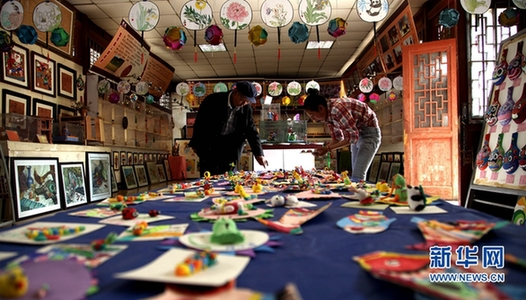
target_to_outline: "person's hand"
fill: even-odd
[[[314,156],[318,156],[316,157],[322,156],[328,153],[329,151],[329,150],[325,145],[324,147],[320,147],[315,150],[312,152]]]
[[[256,156],[256,159],[259,164],[265,168],[268,166],[268,162],[265,158],[264,156]]]

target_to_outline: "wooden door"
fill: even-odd
[[[404,143],[405,158],[404,163],[404,175],[408,185],[422,185],[426,194],[438,196],[444,199],[458,199],[459,191],[459,148],[458,137],[459,131],[457,91],[457,64],[456,41],[452,39],[443,40],[414,45],[404,46],[403,51],[403,69]]]

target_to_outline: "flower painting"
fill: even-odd
[[[212,10],[210,5],[208,5],[206,1],[202,0],[194,0],[188,2],[183,6],[181,14],[181,22],[186,29],[195,30],[200,30],[204,29],[210,25],[212,21]]]
[[[252,13],[250,7],[246,1],[240,0],[229,0],[222,5],[220,18],[222,24],[227,28],[233,30],[241,30],[247,27],[250,22],[252,17]]]

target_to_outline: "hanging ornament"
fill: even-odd
[[[492,101],[484,114],[484,119],[489,126],[493,126],[497,124],[498,120],[498,112],[500,109],[501,105],[499,99],[499,97],[500,89],[494,89],[494,96]]]
[[[512,119],[512,112],[514,104],[513,98],[513,94],[514,86],[510,86],[508,89],[508,93],[505,101],[501,106],[497,114],[497,116],[499,123],[503,126],[505,126],[509,124]]]
[[[201,97],[205,95],[206,93],[206,87],[203,83],[199,82],[198,82],[193,85],[193,94],[197,97]]]
[[[252,83],[256,89],[256,96],[262,95],[261,94],[263,89],[262,88],[261,84],[260,84],[257,82],[252,82]]]
[[[185,96],[189,93],[190,89],[188,83],[184,82],[181,82],[176,85],[176,93],[180,96]]]
[[[283,89],[282,85],[278,82],[274,81],[275,82],[270,83],[268,87],[268,91],[269,95],[274,96],[278,96],[282,94]]]
[[[104,79],[98,82],[98,93],[101,94],[105,94],[109,91],[110,85],[109,81],[105,79]]]
[[[390,92],[388,95],[388,100],[392,102],[396,100],[397,98],[397,96],[395,92]]]
[[[363,78],[359,83],[359,88],[361,92],[365,93],[369,93],[373,90],[374,86],[374,84],[372,80],[368,78]]]
[[[389,4],[387,0],[378,0],[374,1],[366,0],[357,0],[357,14],[362,20],[366,22],[375,23],[383,20],[387,16],[389,9]]]
[[[460,0],[461,5],[465,11],[471,14],[483,14],[490,8],[491,4],[491,0],[483,0],[479,1],[467,0]]]
[[[0,23],[3,28],[8,31],[12,31],[17,29],[22,25],[24,15],[24,11],[23,7],[20,2],[16,1],[6,1],[2,6],[0,13]]]
[[[21,25],[17,32],[17,36],[22,44],[27,44],[31,45],[35,44],[38,38],[38,34],[33,26],[25,25]]]
[[[136,84],[135,89],[136,94],[143,96],[147,94],[149,89],[149,85],[147,82],[141,81]]]
[[[50,32],[59,27],[62,21],[62,13],[60,7],[56,4],[52,2],[47,1],[39,3],[34,9],[33,14],[33,23],[37,30],[44,32]]]
[[[443,10],[440,12],[439,19],[439,25],[443,26],[447,28],[450,28],[456,25],[458,22],[460,14],[458,11],[452,8],[448,8],[448,9]]]
[[[112,92],[108,97],[109,102],[114,104],[119,102],[120,100],[120,94],[116,92]]]
[[[186,96],[186,100],[191,106],[196,100],[196,96],[193,94],[191,93]]]
[[[194,62],[197,62],[197,40],[196,31],[206,29],[211,23],[213,18],[212,9],[210,5],[204,0],[192,0],[184,4],[181,10],[180,16],[181,22],[186,29],[194,31]]]
[[[120,81],[117,86],[117,90],[119,93],[126,94],[130,92],[131,88],[131,84],[127,81]]]
[[[167,28],[163,36],[163,41],[166,47],[172,50],[180,50],[186,43],[187,39],[184,30],[178,27],[173,26]]]
[[[320,91],[320,87],[319,83],[313,80],[312,80],[308,82],[307,83],[305,88],[305,92],[306,91],[308,92],[310,88]]]
[[[256,47],[264,44],[267,42],[267,38],[268,34],[266,30],[259,25],[256,25],[250,29],[248,36],[249,41]]]
[[[299,4],[298,11],[301,20],[307,25],[312,26],[316,26],[316,34],[318,46],[318,59],[322,58],[321,57],[321,49],[319,46],[320,41],[319,30],[319,25],[325,24],[329,19],[333,10],[329,1],[319,1],[315,2],[310,0],[301,0]]]
[[[210,25],[205,31],[205,41],[210,44],[213,45],[218,45],[222,43],[223,37],[223,33],[221,28],[216,25]]]
[[[83,91],[85,87],[85,82],[82,75],[79,74],[78,78],[77,78],[75,83],[77,88],[79,91]]]
[[[498,18],[499,24],[503,26],[508,27],[514,26],[519,24],[520,20],[520,10],[515,7],[509,7],[501,13],[500,14]]]
[[[378,87],[381,91],[386,92],[392,89],[392,81],[387,77],[383,77],[379,79],[378,83]]]
[[[223,92],[227,92],[228,90],[228,88],[225,83],[220,82],[216,84],[215,84],[213,89],[214,93]]]
[[[402,91],[403,89],[403,78],[402,76],[398,76],[393,79],[393,87],[397,90]]]
[[[154,99],[155,99],[153,95],[150,94],[146,96],[146,102],[147,104],[151,104],[154,103]]]
[[[287,93],[292,96],[296,96],[300,94],[302,89],[302,88],[300,83],[296,81],[293,81],[288,84],[287,85]]]
[[[485,170],[488,166],[488,160],[490,155],[492,151],[489,145],[490,139],[490,133],[486,134],[484,139],[482,148],[480,150],[477,154],[476,159],[476,163],[477,167],[481,170]]]
[[[308,28],[305,24],[295,21],[289,29],[288,31],[288,35],[292,42],[296,44],[304,42],[308,40],[309,36],[309,30]]]
[[[518,79],[521,75],[523,71],[522,68],[526,63],[526,59],[523,53],[522,53],[524,41],[520,41],[517,45],[517,51],[513,59],[509,62],[507,75],[510,80],[514,80]]]
[[[519,8],[523,10],[526,10],[526,0],[513,0],[513,3]]]
[[[4,31],[0,31],[0,52],[8,52],[13,48],[13,44],[11,39],[10,34]]]
[[[517,144],[518,138],[518,132],[513,132],[512,135],[510,146],[503,156],[503,164],[502,166],[506,173],[508,174],[512,174],[518,169],[519,165],[519,161],[520,149],[519,149]]]
[[[287,106],[291,103],[291,98],[287,96],[283,96],[285,97],[282,97],[282,105]]]
[[[60,47],[65,46],[67,45],[70,39],[70,36],[63,28],[59,27],[60,28],[56,28],[52,31],[50,39],[53,44]]]
[[[367,98],[365,94],[364,93],[360,93],[358,96],[358,100],[361,102],[365,102]]]
[[[233,60],[235,64],[237,61],[237,31],[247,28],[252,20],[252,10],[248,2],[244,0],[228,0],[222,5],[220,13],[220,18],[223,26],[228,29],[234,30],[234,53]],[[249,40],[253,41],[252,40],[249,36]],[[266,33],[265,35],[265,42],[266,40]]]
[[[288,25],[292,21],[294,13],[293,7],[289,0],[265,0],[262,4],[260,11],[262,20],[266,25],[270,27],[277,28],[278,50],[278,61],[281,56],[280,41],[281,43],[281,27]]]
[[[504,81],[507,75],[508,64],[506,60],[507,55],[508,51],[508,48],[506,48],[502,50],[502,52],[499,63],[495,68],[492,74],[492,80],[494,84],[498,86],[499,85]]]
[[[128,16],[130,25],[134,29],[143,33],[149,31],[153,30],[157,25],[159,21],[160,17],[159,9],[157,5],[150,1],[143,0],[136,3],[130,8]]]
[[[371,93],[369,96],[369,100],[371,104],[377,104],[377,103],[380,99],[380,95],[376,93]]]
[[[336,38],[345,34],[346,32],[346,25],[347,25],[346,21],[339,17],[336,18],[331,20],[330,19],[327,30],[329,34],[330,35]]]
[[[301,95],[298,99],[298,105],[303,106],[306,98],[307,98],[307,94],[305,94]]]
[[[136,102],[138,99],[138,95],[134,93],[130,94],[129,98],[132,103]]]

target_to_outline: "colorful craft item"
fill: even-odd
[[[205,31],[205,41],[210,44],[213,45],[219,45],[223,40],[223,34],[222,30],[219,26],[215,25],[210,25]]]
[[[144,232],[148,227],[148,223],[145,221],[141,221],[137,223],[132,227],[132,234],[135,236],[139,236],[143,234]]]
[[[380,99],[380,95],[377,93],[371,93],[369,96],[369,100],[371,103],[372,104],[377,104],[377,103]]]
[[[409,208],[415,211],[421,211],[425,208],[427,200],[422,187],[420,184],[418,187],[407,186],[407,190],[408,196],[407,201]]]
[[[397,96],[395,92],[390,92],[388,95],[388,100],[391,101],[391,102],[396,100],[397,98]]]
[[[408,196],[407,191],[407,187],[405,179],[402,175],[396,173],[393,177],[393,182],[389,196],[392,196],[394,190],[394,201],[397,202],[407,202]]]
[[[117,237],[117,234],[114,232],[110,232],[106,237],[106,238],[93,241],[91,244],[91,248],[96,251],[99,251],[106,250],[108,245],[112,244],[116,241]]]
[[[285,224],[278,221],[267,220],[262,218],[256,218],[257,221],[266,226],[274,230],[285,233],[289,234],[294,235],[302,234],[303,232],[302,228],[298,225],[289,224]]]
[[[448,9],[443,10],[440,12],[439,19],[439,25],[443,26],[447,28],[450,28],[456,25],[458,22],[460,14],[457,10],[452,8],[448,8]]]
[[[7,32],[3,31],[0,30],[0,52],[8,52],[13,48],[13,44],[10,36]]]
[[[178,27],[172,26],[166,29],[163,37],[163,41],[165,45],[168,49],[175,50],[180,50],[186,43],[187,39],[183,29]]]
[[[126,220],[129,220],[137,218],[139,214],[136,209],[128,207],[122,210],[122,218]]]
[[[519,158],[520,150],[517,145],[518,136],[518,132],[514,132],[512,135],[510,146],[508,150],[505,153],[503,157],[503,164],[502,166],[506,173],[508,174],[512,174],[518,169],[519,165]]]
[[[523,69],[522,69],[526,63],[525,57],[523,53],[522,54],[523,46],[523,41],[520,41],[517,45],[517,51],[515,57],[509,62],[508,67],[508,77],[510,80],[514,80],[518,79],[521,75],[523,71]]]
[[[520,166],[522,170],[526,171],[526,145],[524,145],[521,150],[519,154],[519,166]]]
[[[75,84],[76,86],[79,91],[83,91],[85,87],[85,82],[82,75],[80,73],[75,82]]]
[[[494,84],[498,86],[499,85],[504,81],[507,75],[508,69],[508,64],[506,60],[507,55],[508,51],[508,48],[506,48],[502,50],[502,52],[499,63],[495,68],[492,74],[492,80]]]
[[[210,241],[215,244],[228,245],[242,243],[245,239],[242,233],[238,229],[236,224],[234,220],[224,217],[220,217],[214,224],[212,230],[212,234],[210,237]]]
[[[500,133],[498,136],[497,140],[497,144],[493,150],[490,154],[488,158],[488,165],[491,171],[493,172],[497,172],[501,169],[503,162],[503,158],[505,154],[505,152],[502,146],[503,136],[504,138],[504,133]]]
[[[242,200],[229,200],[225,198],[215,198],[211,201],[214,203],[207,212],[208,214],[212,213],[222,215],[230,214],[245,215],[247,210],[253,209],[252,203],[256,201],[250,201],[250,202]]]
[[[512,223],[516,225],[523,226],[525,226],[526,222],[526,196],[525,198],[524,196],[519,198],[516,204],[514,209],[514,213],[512,217]]]
[[[25,233],[25,236],[30,239],[37,241],[58,240],[62,236],[77,234],[87,229],[83,226],[71,227],[61,226],[59,227],[51,227],[35,228],[29,227]]]
[[[264,202],[269,206],[273,207],[278,206],[284,206],[285,204],[285,199],[283,196],[279,195],[275,195],[268,199]]]
[[[206,197],[206,196],[203,190],[197,190],[194,192],[186,192],[184,193],[184,197],[190,199],[198,199]]]
[[[171,187],[171,193],[174,193],[179,190],[182,190],[193,187],[191,183],[173,183]]]
[[[372,205],[375,201],[375,199],[364,189],[359,188],[357,189],[353,187],[349,188],[349,191],[354,192],[353,199],[357,199],[361,205]]]
[[[55,28],[51,33],[50,39],[53,44],[60,47],[66,46],[69,42],[70,38],[70,35],[63,29],[65,28],[58,27],[60,28]]]
[[[217,253],[209,251],[198,251],[191,255],[187,258],[183,262],[178,264],[175,269],[175,276],[190,276],[205,270],[217,264]]]
[[[154,217],[158,216],[161,212],[157,210],[153,209],[152,209],[150,210],[149,210],[148,214],[150,217]]]
[[[256,46],[256,47],[264,44],[267,42],[267,38],[268,34],[266,30],[259,25],[256,25],[249,30],[248,38],[252,45]]]
[[[300,96],[297,100],[299,106],[303,106],[306,98],[308,97],[306,96],[308,95],[304,94]]]
[[[509,7],[502,12],[501,12],[498,18],[499,24],[505,27],[510,27],[518,25],[520,21],[520,16],[521,14],[519,9],[515,7]]]
[[[327,32],[332,36],[336,38],[345,34],[346,32],[346,25],[347,25],[346,21],[339,17],[336,18],[331,20],[330,20],[328,24]]]
[[[255,193],[259,193],[262,192],[263,188],[263,187],[260,182],[255,182],[252,187],[252,191]]]
[[[27,44],[31,45],[35,44],[38,39],[38,35],[35,28],[33,26],[25,25],[21,25],[17,32],[17,36],[22,44]]]
[[[29,284],[28,278],[23,268],[17,265],[15,265],[7,268],[0,276],[0,299],[6,299],[19,298],[25,295],[27,292]]]
[[[506,99],[504,103],[500,108],[497,114],[497,116],[499,123],[503,126],[505,126],[509,124],[512,119],[512,111],[515,103],[513,100],[513,93],[514,87],[513,85],[508,88],[508,93]]]
[[[364,93],[360,93],[358,96],[358,100],[361,102],[365,102],[367,99],[366,95]]]
[[[119,102],[120,100],[120,94],[116,92],[112,92],[108,97],[109,102],[114,104]]]
[[[348,232],[356,234],[367,233],[377,233],[385,231],[389,226],[389,225],[397,219],[393,218],[390,219],[384,216],[382,212],[360,210],[359,213],[340,219],[336,225]]]
[[[486,122],[489,126],[493,126],[497,124],[498,120],[498,113],[500,110],[501,105],[499,99],[499,97],[500,89],[495,89],[495,91],[493,99],[491,103],[487,109],[484,115],[484,118]]]
[[[389,192],[390,186],[389,188],[389,184],[385,181],[380,181],[382,182],[377,182],[375,186],[378,191],[382,193],[386,193]]]
[[[523,86],[522,94],[520,98],[516,101],[512,110],[512,118],[515,123],[519,124],[523,122],[526,118],[526,82]]]
[[[288,35],[292,42],[296,44],[304,42],[308,40],[309,38],[309,31],[308,27],[304,24],[300,22],[296,21],[295,23],[294,21],[288,31]]]

